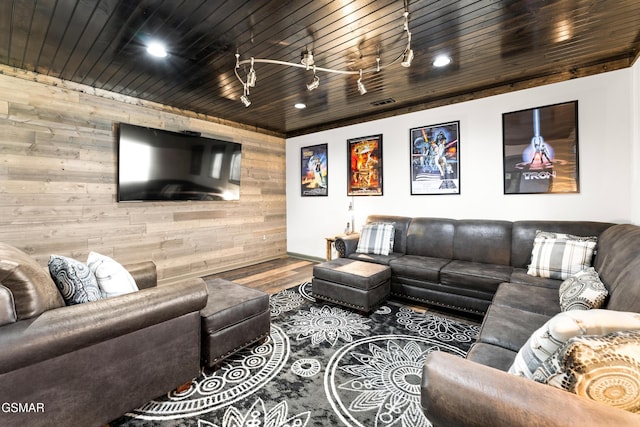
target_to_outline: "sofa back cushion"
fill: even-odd
[[[455,220],[442,218],[414,218],[410,224],[407,233],[407,254],[412,255],[434,257],[449,259],[453,258],[453,246],[455,227]]]
[[[17,318],[13,296],[11,292],[7,287],[0,285],[0,326],[16,322]]]
[[[10,245],[0,243],[0,283],[11,291],[13,297],[17,319],[22,320],[36,316],[47,310],[64,306],[64,302],[56,286],[50,276],[32,257],[20,250]]]
[[[394,226],[394,241],[393,252],[405,254],[406,253],[407,239],[407,231],[411,218],[398,216],[384,215],[369,215],[365,224],[380,223],[392,223]]]
[[[640,227],[629,224],[620,224],[612,226],[603,232],[598,239],[597,253],[594,266],[602,281],[609,291],[609,296],[606,307],[613,310],[640,312]]]
[[[494,220],[458,220],[455,225],[454,246],[453,258],[457,260],[503,265],[510,265],[511,247],[512,235],[512,223],[508,221]]]
[[[579,236],[599,236],[606,229],[615,224],[604,222],[582,221],[552,221],[532,220],[530,221],[517,221],[513,223],[512,234],[512,241],[511,266],[518,268],[527,268],[531,261],[531,256],[537,231],[542,231],[569,234]]]

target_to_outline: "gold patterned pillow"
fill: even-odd
[[[576,394],[583,397],[635,413],[640,413],[640,331],[620,331],[601,336],[579,336],[571,339],[540,367],[534,374],[533,379]]]

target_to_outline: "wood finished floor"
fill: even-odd
[[[253,288],[259,289],[270,294],[273,294],[282,290],[294,287],[306,281],[311,281],[313,270],[313,266],[317,264],[316,262],[290,257],[284,257],[241,268],[219,273],[204,277],[204,279],[222,278],[240,284]]]

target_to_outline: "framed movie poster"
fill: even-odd
[[[348,177],[347,196],[379,196],[383,194],[383,176],[382,153],[382,135],[371,136],[352,139],[347,140]]]
[[[459,121],[452,122],[414,128],[410,130],[411,170],[411,195],[448,194],[460,194],[460,183],[459,150],[460,146],[459,129]]]
[[[503,154],[504,176],[504,194],[569,193],[579,193],[578,144],[578,101],[562,103],[503,114]]]
[[[315,146],[301,147],[301,196],[328,196],[328,144],[320,144]]]

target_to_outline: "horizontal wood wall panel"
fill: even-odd
[[[282,137],[236,126],[221,120],[75,84],[4,67],[0,72],[0,241],[19,247],[31,255],[45,268],[51,254],[66,255],[85,262],[89,251],[96,251],[124,263],[152,260],[157,264],[160,284],[174,282],[187,277],[203,276],[280,257],[286,252],[285,141]],[[188,130],[200,132],[205,136],[219,138],[241,143],[243,147],[240,200],[220,202],[170,202],[118,203],[116,199],[117,185],[117,125],[121,122],[175,131]]]

